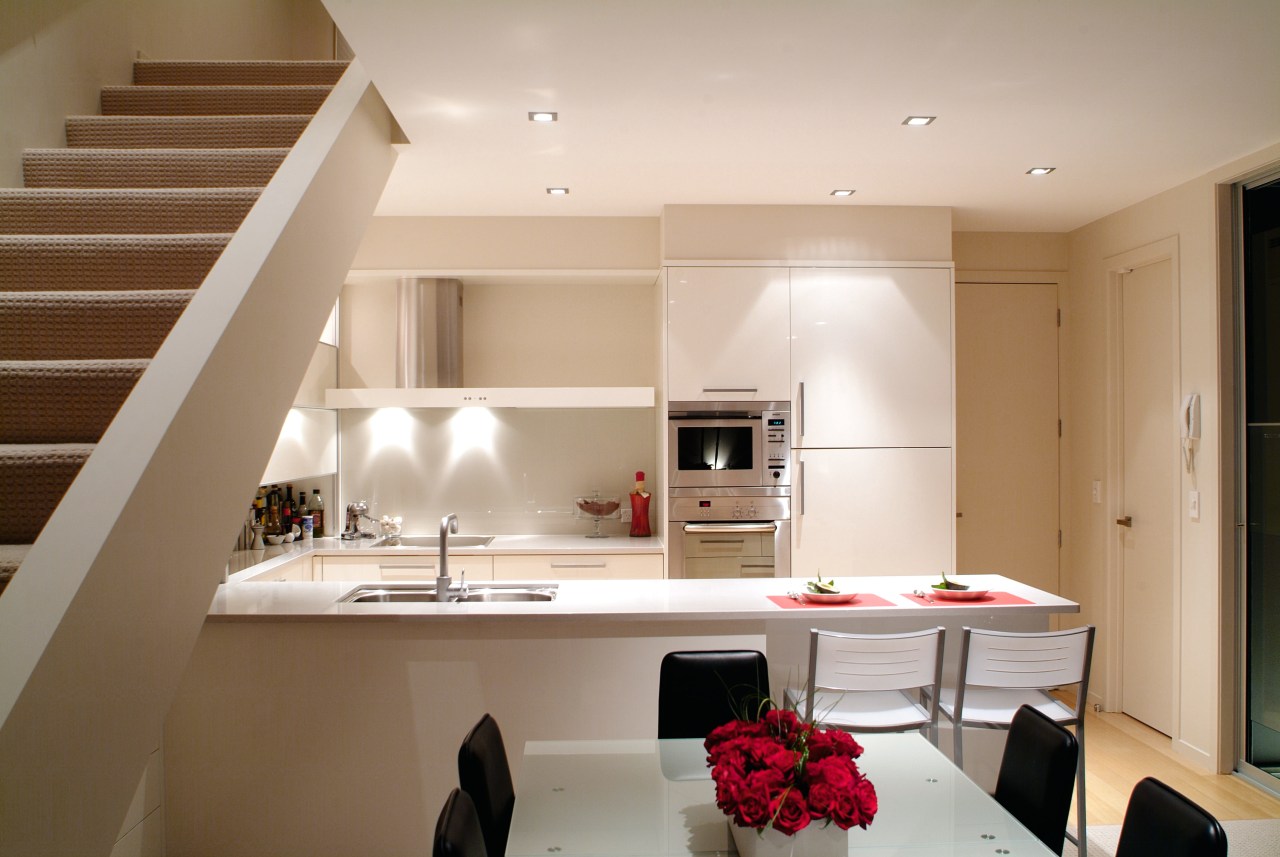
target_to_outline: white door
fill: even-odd
[[[952,480],[952,450],[948,448],[797,450],[792,457],[797,461],[792,506],[792,577],[884,575],[939,575],[952,572],[954,514]]]
[[[1059,593],[1059,484],[1057,284],[956,283],[957,573],[998,573],[1050,592]]]
[[[951,274],[947,269],[911,268],[819,269],[792,269],[791,279],[792,341],[793,446],[807,448],[876,447],[949,447],[953,446]]]
[[[1122,605],[1122,668],[1121,707],[1124,712],[1166,734],[1172,733],[1173,625],[1174,562],[1179,502],[1178,466],[1180,462],[1177,391],[1174,366],[1172,263],[1165,259],[1136,269],[1121,276],[1123,453],[1121,514],[1116,526],[1121,543]]]
[[[675,267],[667,269],[668,401],[788,401],[790,368],[789,273],[787,268]]]

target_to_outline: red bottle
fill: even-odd
[[[630,527],[630,537],[646,537],[651,536],[649,515],[650,493],[645,491],[643,470],[635,473],[636,483],[634,491],[629,495],[631,504],[632,515]]]

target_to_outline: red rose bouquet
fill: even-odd
[[[736,720],[714,729],[705,742],[716,788],[717,804],[738,826],[760,829],[771,827],[783,834],[792,835],[817,820],[847,830],[855,824],[865,829],[875,817],[878,806],[874,786],[860,771],[855,761],[864,750],[849,734],[837,729],[824,730],[800,721],[792,710],[770,710],[758,721]]]

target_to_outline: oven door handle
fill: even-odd
[[[758,523],[754,522],[748,523],[685,523],[683,532],[693,534],[721,534],[744,533],[776,533],[777,525],[773,522]]]

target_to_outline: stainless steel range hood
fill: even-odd
[[[396,384],[398,388],[441,388],[462,386],[462,281],[450,278],[402,277],[397,281],[397,321]]]

